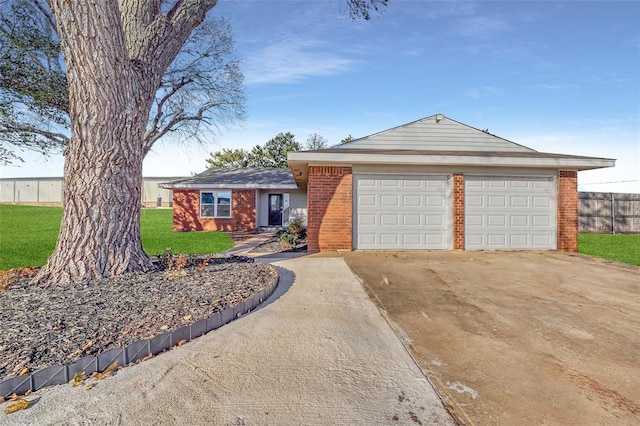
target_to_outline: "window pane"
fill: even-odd
[[[202,192],[201,195],[201,204],[213,204],[214,202],[214,194],[210,192]]]
[[[202,204],[201,207],[201,211],[200,216],[203,217],[214,217],[214,205],[212,204]]]
[[[231,193],[229,192],[220,192],[217,194],[218,198],[218,205],[230,205],[231,203]]]
[[[229,217],[231,216],[230,205],[218,205],[217,208],[217,216],[220,217]]]

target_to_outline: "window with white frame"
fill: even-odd
[[[231,191],[222,191],[216,192],[202,191],[200,194],[200,217],[227,218],[231,217]]]

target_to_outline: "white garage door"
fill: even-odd
[[[465,176],[465,250],[500,249],[556,249],[556,219],[555,182],[552,176],[539,178],[507,177],[475,177]]]
[[[354,231],[355,248],[360,249],[449,249],[452,232],[450,226],[451,209],[449,179],[445,176],[426,177],[422,176],[356,176],[354,183],[355,194]]]

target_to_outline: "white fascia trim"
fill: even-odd
[[[476,156],[434,155],[395,155],[335,153],[315,153],[291,152],[289,160],[296,162],[306,162],[310,165],[346,164],[379,164],[402,165],[436,165],[502,167],[518,167],[566,169],[586,170],[596,168],[615,167],[615,160],[598,158],[590,159],[571,158],[561,157],[557,158],[539,157],[498,157]]]
[[[192,189],[196,190],[209,189],[297,189],[297,185],[293,184],[285,185],[280,185],[274,184],[270,185],[248,184],[178,184],[172,185],[166,184],[161,186],[162,188],[171,189]]]

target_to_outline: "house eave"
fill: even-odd
[[[464,167],[475,166],[503,168],[531,168],[581,171],[615,166],[615,159],[589,157],[567,156],[554,154],[534,153],[527,155],[509,155],[509,153],[500,153],[500,155],[477,155],[431,154],[417,153],[413,154],[369,153],[351,153],[343,151],[339,152],[290,152],[288,156],[290,169],[299,188],[306,186],[309,166],[318,165],[367,165],[375,164],[398,165],[427,166],[445,166]]]

